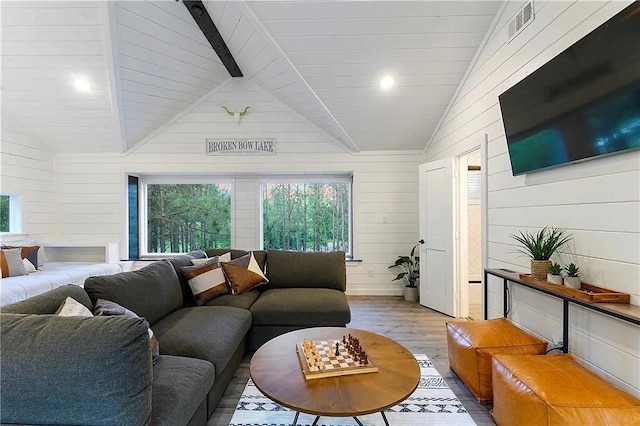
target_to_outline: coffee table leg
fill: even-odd
[[[358,418],[354,416],[353,418],[359,426],[364,426]]]
[[[383,419],[386,426],[390,426],[389,425],[388,421],[384,413],[384,411],[379,412],[381,413]]]
[[[313,423],[312,422],[312,426],[316,426],[320,418],[320,416],[316,416],[316,417]]]
[[[300,413],[297,410],[293,421],[292,426],[296,426],[298,421],[298,418]]]

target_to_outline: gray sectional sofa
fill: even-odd
[[[0,423],[38,424],[127,425],[201,425],[206,423],[223,394],[244,355],[277,335],[296,329],[318,326],[345,326],[350,320],[350,309],[345,295],[346,273],[344,253],[311,253],[276,251],[254,251],[253,255],[266,273],[269,283],[237,296],[229,294],[215,298],[203,306],[196,306],[180,267],[190,265],[193,257],[205,257],[201,251],[153,263],[139,270],[86,279],[84,288],[67,285],[1,309],[1,388]],[[71,297],[91,309],[98,299],[111,300],[136,313],[142,318],[114,317],[60,317],[53,315],[66,297]],[[156,364],[152,366],[147,329],[150,325],[159,343],[161,356]],[[230,250],[206,250],[210,257]],[[233,259],[248,253],[231,249]]]

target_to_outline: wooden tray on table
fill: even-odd
[[[519,274],[519,278],[524,282],[535,285],[548,290],[581,300],[594,303],[613,303],[630,304],[630,295],[590,284],[586,283],[581,283],[581,289],[576,289],[561,285],[553,284],[545,280],[533,278],[528,274]]]

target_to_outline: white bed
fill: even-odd
[[[122,267],[119,263],[94,263],[72,262],[48,262],[36,271],[27,275],[5,278],[0,279],[0,306],[14,303],[63,285],[72,284],[83,286],[85,279],[91,276],[109,275],[124,271]]]

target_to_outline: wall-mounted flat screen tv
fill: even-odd
[[[635,2],[498,97],[499,98],[513,175],[518,175],[529,172],[606,155],[640,148],[640,2]]]

